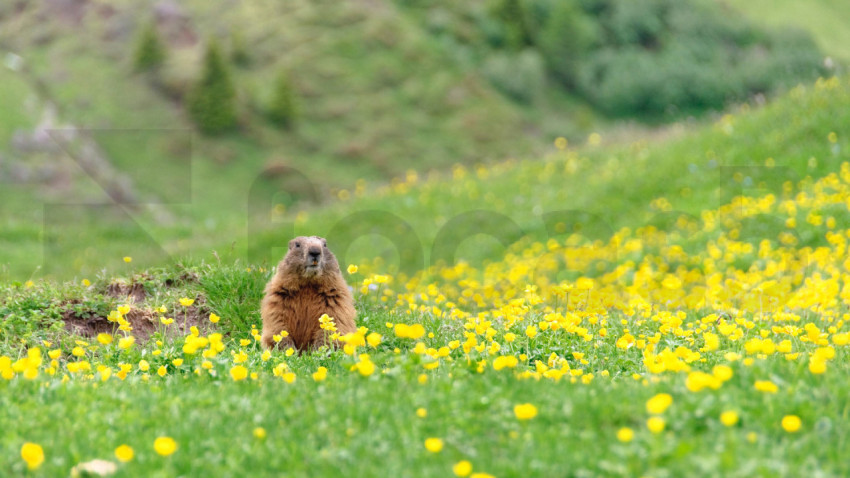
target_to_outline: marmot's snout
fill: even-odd
[[[322,255],[322,249],[319,247],[314,245],[309,247],[308,252],[308,264],[314,266],[318,265]]]

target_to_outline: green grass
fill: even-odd
[[[608,340],[585,341],[566,334],[557,340],[506,343],[503,354],[528,352],[532,364],[555,351],[573,366],[596,374],[591,383],[514,378],[513,370],[476,372],[476,361],[467,362],[459,350],[433,372],[422,369],[425,359],[411,351],[413,341],[394,337],[384,322],[422,323],[435,336],[421,339],[428,346],[439,347],[457,337],[460,322],[435,320],[425,315],[408,316],[367,296],[358,297],[359,324],[385,335],[383,343],[370,353],[379,370],[369,378],[347,370],[353,360],[339,351],[286,358],[280,351],[264,362],[255,343],[243,348],[236,344],[256,318],[256,301],[266,273],[236,265],[183,264],[124,278],[124,282],[144,283],[150,307],[163,305],[176,312],[178,297],[202,297],[207,308],[221,314],[227,350],[212,360],[217,376],[192,374],[202,358],[181,353],[182,338],[169,336],[159,348],[149,341],[124,352],[113,345],[89,348],[84,359],[111,366],[129,362],[134,370],[126,380],[60,382],[58,378],[0,380],[0,470],[13,475],[26,473],[19,449],[25,441],[39,443],[48,458],[34,476],[65,475],[76,464],[96,459],[114,460],[113,450],[124,443],[135,450],[135,459],[120,466],[118,476],[171,476],[180,474],[243,475],[247,469],[257,476],[375,475],[450,476],[453,464],[468,459],[476,470],[498,476],[554,476],[566,469],[577,476],[707,476],[844,475],[849,471],[844,456],[850,423],[842,397],[848,393],[847,348],[839,348],[827,375],[814,377],[802,363],[774,356],[746,365],[731,362],[734,376],[717,391],[688,392],[684,374],[645,375],[639,349],[619,350]],[[84,298],[83,309],[102,314],[123,302],[101,295],[108,281],[101,279],[91,285],[38,283],[32,289],[12,285],[0,289],[3,317],[0,356],[26,357],[21,343],[38,344],[48,339],[67,352],[61,362],[72,361],[67,351],[80,343],[63,331],[57,318],[66,298]],[[663,415],[667,427],[660,435],[648,432],[646,401],[657,393],[671,393],[674,403]],[[249,369],[261,373],[259,381],[234,382],[229,378],[230,351],[247,351]],[[706,370],[723,360],[724,351],[742,351],[743,342],[724,342],[722,349],[693,366]],[[164,459],[154,452],[153,441],[159,436],[171,436],[180,446],[175,454]],[[797,414],[805,425],[798,434],[789,434],[779,426],[782,416]],[[272,375],[272,366],[285,361],[298,378],[291,385]],[[539,415],[525,422],[514,417],[514,405],[533,402]],[[753,381],[769,379],[780,385],[778,395],[753,392]],[[622,313],[607,313],[610,338],[623,334]],[[731,428],[720,424],[719,415],[728,409],[737,412],[741,420]],[[442,438],[445,448],[435,455],[424,448],[426,438]],[[635,438],[626,444],[614,438],[623,426],[634,430]],[[320,365],[329,368],[328,379],[317,383],[309,377]],[[149,380],[144,382],[136,364],[143,358],[151,363]],[[165,379],[153,374],[160,365],[168,367]],[[588,367],[573,357],[572,352],[583,353]],[[256,427],[265,429],[265,439],[253,436]],[[182,366],[173,366],[172,358],[187,358]],[[427,417],[416,416],[418,408],[426,409]],[[661,343],[676,346],[668,336]],[[701,317],[689,312],[688,321]]]
[[[315,234],[330,237],[344,263],[356,263],[379,256],[398,266],[400,252],[391,241],[400,240],[404,253],[419,260],[407,260],[403,266],[413,263],[432,264],[433,249],[457,251],[457,257],[477,264],[501,255],[520,235],[539,241],[565,237],[578,231],[588,240],[605,239],[621,228],[663,224],[683,213],[698,218],[703,209],[717,207],[742,194],[781,193],[785,181],[795,185],[809,177],[822,177],[848,159],[850,132],[850,87],[846,78],[832,82],[835,87],[803,86],[761,108],[746,106],[714,123],[674,129],[658,140],[636,141],[628,146],[580,147],[563,152],[552,152],[543,159],[513,161],[478,170],[466,169],[455,178],[429,179],[404,187],[386,188],[377,194],[309,211],[307,219],[280,221],[279,227],[257,235],[250,244],[257,252],[251,260],[278,261],[274,247],[285,243],[288,234]],[[650,207],[653,199],[664,197],[673,209],[667,212]],[[836,133],[837,144],[829,142],[829,133]],[[400,232],[408,227],[412,234]]]
[[[802,3],[791,0],[755,0],[751,1],[733,0],[718,0],[723,3],[729,5],[748,16],[751,21],[778,28],[791,26],[805,30],[811,33],[823,51],[837,60],[844,62],[850,61],[850,31],[843,26],[850,20],[850,5],[836,0],[819,0]]]
[[[24,472],[17,444],[24,439],[42,444],[49,459],[42,470],[45,476],[65,474],[72,464],[97,458],[110,459],[118,444],[132,445],[137,459],[123,466],[118,476],[171,476],[180,474],[243,475],[248,469],[256,476],[310,476],[338,474],[349,476],[451,476],[452,465],[462,460],[471,460],[476,470],[499,476],[559,476],[566,469],[576,476],[635,476],[668,474],[679,476],[811,476],[818,473],[839,476],[849,472],[844,458],[848,422],[841,401],[827,398],[848,394],[847,384],[837,380],[825,387],[799,382],[794,391],[775,398],[750,394],[752,376],[759,372],[747,370],[723,387],[722,394],[689,394],[676,379],[647,387],[633,381],[605,382],[592,386],[529,380],[518,382],[506,375],[453,371],[453,377],[435,373],[424,386],[399,365],[380,377],[344,376],[316,384],[306,377],[289,386],[281,381],[259,384],[173,377],[154,384],[126,383],[50,385],[22,382],[2,385],[0,420],[6,431],[0,468],[15,474]],[[644,402],[657,391],[672,391],[675,403],[667,415],[669,429],[657,436],[646,431]],[[797,412],[808,425],[804,435],[790,436],[778,426],[776,415]],[[164,459],[153,453],[153,440],[159,436],[172,436],[180,446],[176,454]],[[535,402],[540,414],[525,424],[513,416],[513,404]],[[741,423],[727,430],[717,418],[729,406],[740,411]],[[637,429],[635,440],[624,445],[611,438],[621,426]],[[439,454],[430,454],[422,445],[428,437],[441,437],[446,445]],[[263,427],[268,435],[261,441],[252,435],[254,427]],[[429,412],[424,420],[414,414],[420,406]],[[811,423],[823,413],[833,418]],[[79,417],[86,417],[83,429]]]

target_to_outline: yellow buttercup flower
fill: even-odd
[[[538,412],[537,407],[529,403],[519,404],[514,406],[514,413],[517,419],[522,420],[528,420],[536,417]]]
[[[794,415],[787,415],[783,417],[781,423],[782,427],[786,432],[791,433],[797,432],[801,427],[802,422],[798,416]]]
[[[472,465],[468,460],[463,460],[453,465],[452,469],[454,474],[459,477],[463,478],[469,476],[473,469]]]
[[[432,453],[436,453],[440,452],[443,448],[443,441],[438,438],[429,438],[425,440],[425,447],[428,451]]]
[[[632,441],[634,436],[634,432],[631,428],[623,427],[618,430],[617,435],[617,439],[622,442],[626,443]]]
[[[720,416],[720,420],[722,424],[728,427],[735,426],[738,422],[739,418],[738,413],[734,411],[729,410],[723,412]]]
[[[230,370],[230,375],[234,381],[240,381],[246,379],[248,375],[248,371],[247,368],[241,365],[235,365]]]
[[[659,393],[648,400],[646,404],[646,408],[648,413],[658,415],[664,413],[671,404],[672,404],[673,400],[672,396],[666,393]]]
[[[117,447],[114,453],[116,458],[120,461],[124,463],[128,462],[132,460],[134,456],[134,452],[133,448],[125,444]]]
[[[35,443],[27,442],[23,444],[21,451],[21,457],[26,462],[28,470],[36,470],[41,466],[45,459],[44,451],[41,446]]]
[[[156,453],[162,456],[169,456],[178,450],[178,446],[174,439],[170,437],[166,436],[156,438],[154,442],[154,449]]]
[[[663,418],[659,417],[650,417],[647,421],[647,427],[651,432],[655,434],[660,433],[665,429],[666,424]]]

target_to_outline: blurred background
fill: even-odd
[[[457,168],[492,164],[512,158],[538,158],[555,149],[590,143],[629,144],[717,118],[735,103],[761,104],[797,85],[842,72],[850,54],[850,3],[833,0],[476,0],[253,0],[247,1],[3,0],[0,9],[0,279],[73,278],[123,268],[125,256],[136,265],[158,265],[182,256],[218,254],[245,258],[252,234],[279,234],[281,247],[316,208]],[[276,260],[275,249],[265,243],[254,260]]]

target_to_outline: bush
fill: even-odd
[[[293,126],[297,112],[296,111],[293,89],[286,74],[281,72],[276,80],[272,99],[268,111],[269,118],[276,124],[281,127],[290,128]]]
[[[206,134],[220,133],[231,129],[237,124],[236,95],[228,67],[225,63],[216,42],[210,42],[205,54],[203,71],[200,79],[189,94],[188,103],[188,112],[201,131]]]
[[[810,37],[790,30],[775,33],[759,30],[739,18],[725,15],[714,4],[695,0],[653,0],[645,2],[632,2],[625,0],[591,0],[600,23],[602,45],[587,55],[573,71],[577,72],[575,89],[602,110],[613,115],[634,115],[653,116],[696,112],[724,107],[728,102],[741,100],[752,94],[766,92],[816,76],[821,73],[821,56]]]
[[[166,51],[159,37],[155,24],[151,21],[144,29],[138,39],[134,60],[134,66],[137,71],[153,71],[159,69],[165,61]]]
[[[499,43],[496,46],[506,47],[514,50],[520,50],[532,44],[532,35],[525,7],[521,0],[497,0],[493,6],[491,12],[492,17],[498,21],[500,25],[501,35],[493,37]]]
[[[562,0],[554,5],[537,41],[540,50],[550,70],[567,86],[573,86],[576,80],[578,68],[596,38],[595,22],[584,14],[577,2],[570,0]]]

